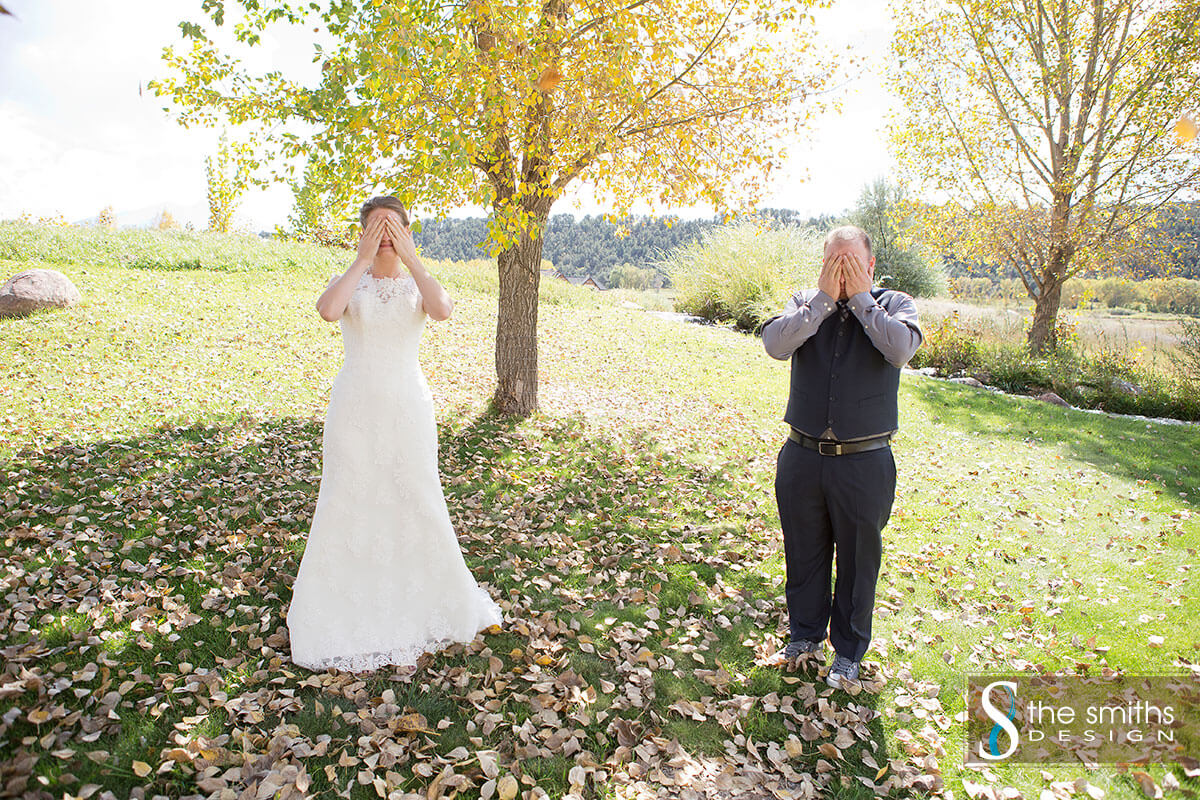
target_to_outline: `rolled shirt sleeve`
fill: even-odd
[[[761,329],[764,347],[769,355],[778,360],[786,360],[816,332],[822,323],[835,309],[835,301],[820,289],[803,291],[789,300],[781,314],[768,320]]]
[[[882,297],[882,304],[878,302],[867,292],[861,292],[849,298],[847,305],[858,320],[873,344],[889,363],[900,368],[908,362],[922,342],[923,335],[920,329],[916,305],[911,297],[901,292],[892,291]]]

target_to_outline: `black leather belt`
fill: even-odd
[[[805,448],[817,451],[824,456],[838,456],[881,449],[890,445],[891,434],[864,440],[850,442],[816,439],[790,427],[789,432],[790,439]]]

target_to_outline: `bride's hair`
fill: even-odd
[[[365,227],[367,219],[371,212],[379,208],[387,208],[398,213],[404,227],[409,227],[409,220],[408,211],[400,200],[394,196],[374,196],[364,203],[360,211],[360,224]]]

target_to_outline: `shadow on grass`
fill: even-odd
[[[416,767],[465,747],[497,750],[504,770],[528,776],[554,796],[568,790],[574,751],[619,764],[640,757],[618,744],[632,730],[643,740],[700,726],[667,707],[678,698],[699,701],[714,692],[697,673],[726,665],[739,677],[729,691],[755,698],[794,691],[776,672],[755,666],[748,640],[781,630],[778,576],[761,565],[772,548],[744,505],[729,501],[748,490],[718,468],[684,463],[645,431],[614,439],[591,430],[583,419],[538,417],[524,422],[483,414],[441,426],[440,466],[449,507],[470,569],[506,607],[503,630],[422,658],[415,671],[384,670],[367,676],[316,676],[289,663],[285,616],[320,482],[321,425],[309,419],[277,418],[154,430],[141,436],[24,452],[0,466],[6,488],[0,534],[0,591],[9,602],[0,612],[5,691],[0,697],[0,750],[35,756],[26,775],[3,775],[7,785],[58,796],[92,782],[121,794],[137,786],[172,796],[194,792],[196,773],[186,758],[174,763],[161,754],[182,743],[201,740],[213,752],[270,752],[306,769],[316,793],[351,785],[351,796],[374,797],[375,786],[356,782],[357,766],[339,762],[341,752],[363,758],[379,737],[402,744],[392,768],[408,791],[430,782]],[[760,742],[787,738],[790,726],[756,706],[740,723]],[[723,756],[736,730],[719,726],[690,741],[708,756]],[[399,713],[421,714],[429,727],[401,731],[393,723]],[[281,730],[310,744],[277,753]],[[885,751],[882,729],[871,728],[876,755]],[[135,761],[151,765],[147,776],[130,767]],[[478,787],[478,766],[464,769]]]
[[[998,444],[1032,442],[1062,449],[1064,456],[1089,464],[1108,474],[1129,479],[1150,481],[1158,485],[1166,496],[1177,498],[1195,508],[1200,507],[1200,426],[1168,424],[1096,414],[959,386],[936,380],[920,380],[908,383],[910,395],[927,411],[933,421],[993,440]]]

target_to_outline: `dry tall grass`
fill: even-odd
[[[1115,314],[1106,309],[1088,310],[1062,310],[1059,315],[1060,325],[1074,333],[1078,347],[1084,352],[1111,351],[1131,356],[1144,366],[1161,371],[1172,370],[1180,339],[1180,316],[1146,313],[1134,314]],[[928,329],[952,314],[957,313],[960,319],[979,331],[982,338],[1006,341],[1023,341],[1032,315],[1032,306],[1028,303],[1013,303],[981,305],[941,298],[916,299],[923,327]]]

